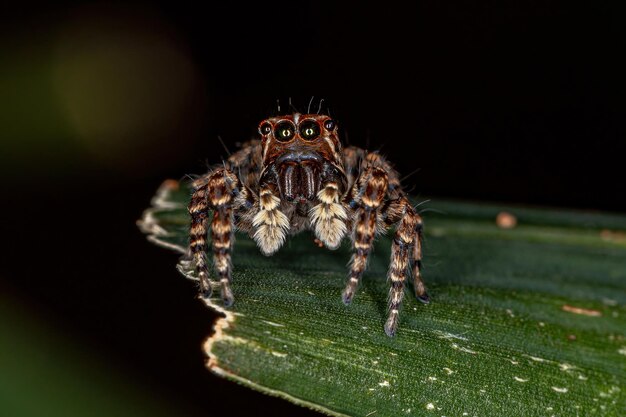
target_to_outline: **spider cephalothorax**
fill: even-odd
[[[231,305],[234,299],[231,288],[231,256],[234,229],[249,233],[265,255],[271,255],[281,247],[288,235],[309,229],[323,245],[330,249],[337,249],[344,237],[349,236],[354,250],[348,282],[343,294],[343,303],[350,304],[366,266],[375,236],[395,225],[388,279],[391,283],[388,318],[384,329],[389,336],[395,334],[406,277],[412,274],[417,298],[428,303],[428,297],[420,276],[422,221],[402,189],[397,173],[380,154],[353,147],[341,148],[335,121],[325,115],[296,113],[264,120],[258,126],[261,139],[248,142],[225,162],[194,182],[194,192],[189,208],[192,219],[190,234],[190,249],[194,256],[203,296],[210,296],[211,288],[206,258],[206,240],[209,210],[214,211],[210,226],[214,265],[221,284],[221,294],[225,305]]]

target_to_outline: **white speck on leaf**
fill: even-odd
[[[439,338],[447,340],[452,340],[456,339],[465,341],[469,340],[467,338],[462,336],[463,335],[456,335],[448,332],[444,332],[439,330],[435,330],[434,332]]]
[[[554,386],[550,387],[556,392],[562,393],[566,393],[568,392],[568,388],[563,387],[559,387]]]
[[[271,354],[277,357],[285,357],[289,355],[287,353],[283,353],[274,351],[272,351]]]
[[[378,411],[376,410],[373,411],[365,415],[367,416],[364,417],[367,417],[372,415],[376,413]]]
[[[445,367],[442,369],[449,375],[455,372],[455,371],[452,370],[452,369]]]
[[[435,409],[435,407],[433,403],[429,403],[426,405],[426,409],[431,410]]]
[[[385,380],[382,382],[377,384],[380,386],[383,387],[389,387],[390,385],[391,384],[387,381]]]
[[[626,346],[622,346],[618,351],[619,354],[624,355],[626,356]]]
[[[476,354],[479,353],[470,349],[459,345],[455,343],[454,343],[451,345],[453,349],[461,351],[467,353],[472,354]]]
[[[527,382],[530,380],[528,379],[524,379],[517,376],[514,376],[514,379],[518,382]]]
[[[565,372],[569,372],[573,370],[577,369],[577,367],[573,365],[566,363],[560,363],[559,366],[560,370]]]
[[[276,327],[286,327],[282,324],[276,323],[269,321],[265,320],[261,320],[265,323],[271,326]]]

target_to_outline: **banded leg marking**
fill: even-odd
[[[320,202],[310,210],[310,218],[314,231],[316,237],[330,249],[334,249],[338,248],[347,231],[346,222],[348,216],[345,208],[340,202],[340,196],[338,184],[334,182],[329,182],[317,193],[317,197]]]
[[[351,261],[350,276],[342,297],[344,303],[349,304],[353,297],[359,284],[367,265],[368,256],[371,250],[376,233],[378,224],[378,212],[386,192],[388,185],[388,181],[387,174],[382,170],[378,168],[373,168],[363,173],[366,179],[358,193],[361,197],[360,199],[361,205],[356,211],[353,226],[353,248],[355,252],[352,257]]]
[[[232,266],[231,261],[231,256],[234,234],[233,195],[241,195],[239,191],[239,179],[229,170],[220,168],[193,183],[197,188],[192,197],[189,209],[192,219],[190,234],[190,247],[196,263],[196,268],[200,281],[201,293],[203,297],[211,297],[211,286],[206,259],[206,244],[208,209],[214,209],[213,218],[211,222],[211,230],[213,257],[214,266],[221,285],[221,297],[226,306],[232,305],[234,299],[230,286]]]
[[[399,317],[399,312],[404,295],[404,288],[407,274],[409,267],[413,268],[414,277],[416,286],[416,293],[420,291],[418,298],[422,297],[426,294],[424,286],[419,273],[419,263],[421,259],[421,248],[420,237],[418,231],[422,224],[421,219],[415,212],[410,203],[406,199],[406,210],[398,225],[393,241],[388,276],[391,286],[389,293],[389,315],[384,327],[386,334],[390,336],[394,336],[398,327]],[[416,253],[420,257],[413,260],[413,264],[411,266],[411,257],[415,257]]]
[[[269,187],[261,189],[259,200],[259,211],[254,217],[252,223],[256,230],[253,237],[263,254],[268,256],[276,252],[283,244],[286,238],[286,233],[289,227],[289,221],[286,215],[279,210],[280,200]]]
[[[196,266],[196,270],[200,283],[200,292],[203,297],[210,297],[212,292],[211,285],[208,272],[206,250],[206,241],[208,213],[207,190],[207,185],[203,185],[193,193],[188,209],[191,216],[190,239],[190,249]]]

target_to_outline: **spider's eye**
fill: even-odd
[[[329,119],[324,122],[324,126],[327,130],[331,131],[335,129],[336,125],[335,121],[331,119]]]
[[[293,124],[285,121],[278,124],[275,129],[275,136],[277,140],[282,141],[288,141],[294,137],[295,131]]]
[[[271,126],[270,124],[266,122],[261,125],[259,129],[260,134],[264,136],[268,135],[271,131]]]
[[[308,120],[300,124],[299,128],[301,137],[307,140],[312,140],[319,136],[320,132],[319,126],[316,121]]]

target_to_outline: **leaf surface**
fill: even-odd
[[[235,306],[225,311],[217,299],[207,301],[208,306],[224,314],[205,343],[208,368],[215,373],[248,386],[331,415],[376,416],[626,416],[626,216],[440,201],[427,204],[430,210],[424,214],[426,230],[424,278],[433,301],[423,306],[407,290],[397,337],[389,339],[383,331],[388,290],[386,275],[391,243],[387,237],[378,238],[360,289],[349,307],[341,302],[351,250],[347,243],[335,251],[317,248],[310,233],[293,236],[275,256],[264,257],[249,238],[238,234],[233,255]],[[167,180],[138,224],[153,243],[184,253],[187,241],[189,189]],[[506,229],[496,226],[496,216],[505,210],[517,218],[517,227]],[[177,267],[186,276],[195,280],[189,263],[183,259]]]

